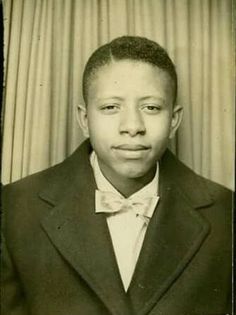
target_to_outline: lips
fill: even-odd
[[[122,144],[120,145],[114,146],[113,148],[117,150],[126,151],[143,151],[151,149],[149,148],[151,147],[140,144]]]
[[[152,147],[141,144],[122,144],[114,146],[112,148],[117,158],[127,162],[136,160],[137,161],[143,160],[150,151],[151,148]]]

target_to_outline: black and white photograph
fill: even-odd
[[[235,188],[235,28],[234,21],[235,5],[233,0],[2,0],[4,33],[3,44],[3,62],[1,178],[2,184],[1,208],[1,315],[234,315],[233,246],[233,192]]]

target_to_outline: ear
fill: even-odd
[[[82,131],[84,136],[87,138],[89,137],[88,121],[87,116],[87,110],[85,106],[81,105],[77,105],[76,108],[76,118],[79,125]]]
[[[170,129],[169,139],[172,139],[174,137],[177,130],[182,120],[183,114],[183,107],[179,105],[175,105],[173,109],[172,116],[171,126]]]

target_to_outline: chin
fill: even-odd
[[[141,169],[137,167],[134,169],[128,168],[122,172],[118,172],[116,173],[120,175],[119,176],[124,178],[131,179],[136,179],[141,178],[148,174],[150,170],[150,169],[141,170]]]

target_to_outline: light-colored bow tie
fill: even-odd
[[[159,196],[149,196],[141,198],[139,197],[129,198],[125,198],[119,195],[112,192],[105,192],[96,190],[96,213],[102,213],[100,212],[108,213],[113,214],[111,213],[123,212],[131,210],[135,212],[137,216],[141,216],[151,218],[153,214],[155,208],[159,199]]]

